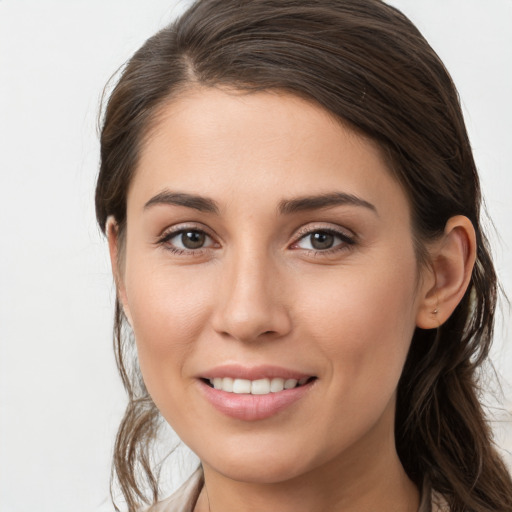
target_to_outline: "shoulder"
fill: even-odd
[[[432,503],[431,508],[432,512],[450,512],[450,509],[448,504],[442,495],[434,491],[432,491],[431,497]]]
[[[203,485],[203,473],[201,468],[198,468],[186,482],[174,493],[169,497],[151,506],[146,512],[193,512],[193,510],[200,492]]]
[[[200,492],[203,485],[203,474],[201,468],[198,468],[186,482],[174,493],[169,497],[157,503],[145,511],[147,512],[193,512],[194,507]],[[422,491],[422,500],[418,512],[450,512],[450,509],[446,501],[441,494],[432,490],[429,483],[425,481]]]
[[[450,512],[450,508],[447,502],[441,494],[436,491],[432,489],[430,482],[425,478],[422,488],[421,497],[421,501],[420,506],[418,512]]]

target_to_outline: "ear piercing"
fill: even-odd
[[[437,315],[439,310],[437,309],[439,308],[437,308],[433,310],[432,313],[432,314]]]

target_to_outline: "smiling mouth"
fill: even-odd
[[[200,379],[212,388],[229,393],[239,394],[266,395],[272,393],[276,393],[295,388],[301,387],[317,379],[315,376],[302,378],[299,380],[291,378],[289,379],[279,378],[266,378],[254,380],[232,378],[228,377],[218,377],[211,379]]]

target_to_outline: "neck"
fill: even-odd
[[[194,512],[258,512],[277,509],[281,512],[358,512],[373,510],[385,512],[417,512],[419,505],[419,493],[416,487],[407,476],[396,453],[393,429],[388,427],[384,433],[381,425],[376,425],[377,432],[370,432],[365,438],[338,457],[303,474],[283,481],[268,483],[240,482],[221,474],[203,462],[205,483]]]

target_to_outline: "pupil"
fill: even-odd
[[[195,249],[199,248],[203,246],[205,241],[205,235],[206,234],[194,231],[189,231],[182,234],[182,240],[183,246],[189,249]]]
[[[324,232],[317,232],[312,235],[311,242],[312,246],[316,249],[327,249],[332,247],[334,242],[334,235]]]

